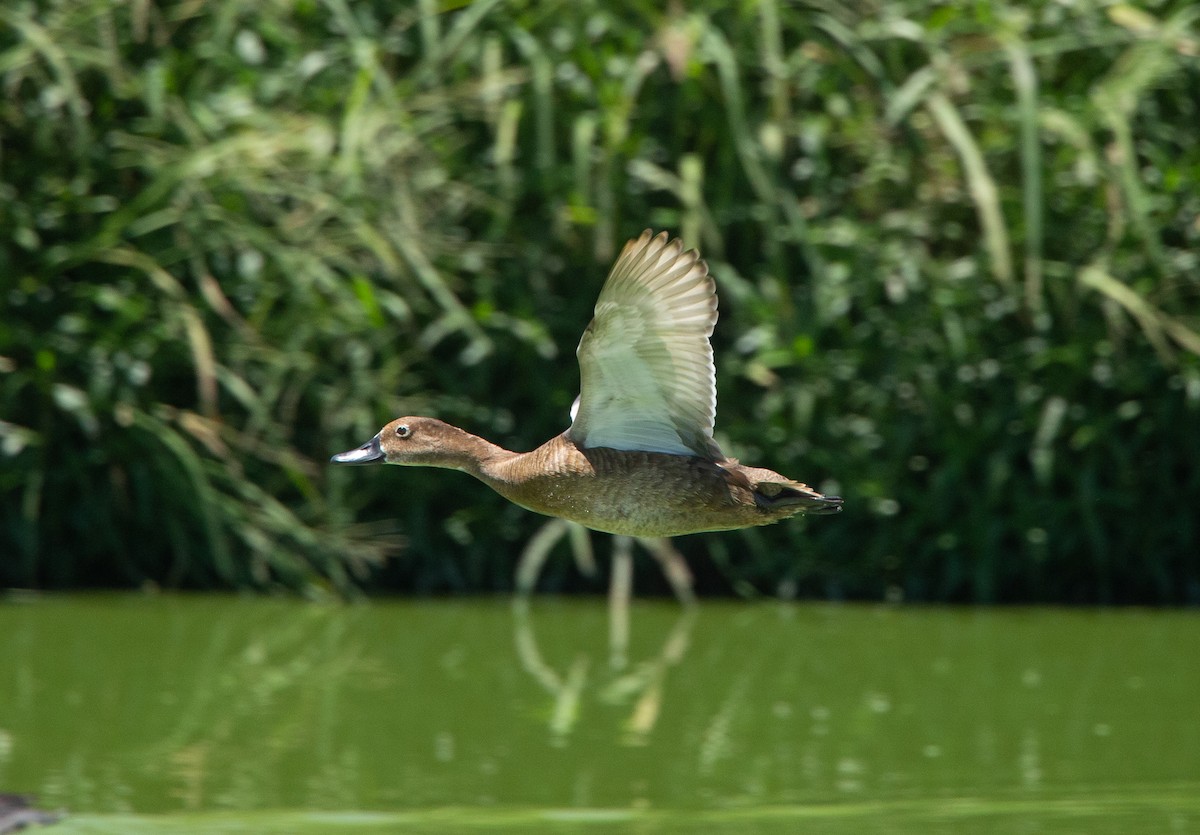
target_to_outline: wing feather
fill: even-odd
[[[724,457],[713,438],[716,406],[715,371],[710,339],[717,317],[716,286],[695,250],[684,251],[681,241],[648,231],[626,244],[602,288],[594,313],[577,349],[582,385],[569,436],[579,446],[698,455],[718,461]]]

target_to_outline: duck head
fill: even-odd
[[[375,436],[358,448],[332,456],[331,462],[342,464],[363,464],[382,463],[417,466],[429,466],[462,469],[465,459],[475,458],[479,454],[476,447],[481,439],[434,418],[410,416],[395,419],[383,427]]]

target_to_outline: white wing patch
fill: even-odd
[[[577,351],[582,377],[581,393],[572,409],[571,439],[581,447],[602,447],[724,458],[712,437],[715,415],[715,370],[709,337],[717,319],[715,285],[695,251],[684,252],[680,240],[669,241],[665,232],[654,237],[649,230],[627,243],[603,286],[592,318]]]

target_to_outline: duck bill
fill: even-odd
[[[379,434],[358,448],[334,455],[330,459],[332,463],[363,465],[361,464],[381,463],[385,461],[385,455],[381,447]]]

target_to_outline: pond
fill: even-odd
[[[1160,832],[1200,830],[1200,614],[1174,611],[931,608],[706,601],[689,612],[670,602],[637,602],[615,634],[604,603],[591,600],[400,600],[341,605],[258,598],[120,596],[10,597],[0,602],[0,792],[38,795],[38,806],[66,813],[47,833],[550,831],[863,832]]]

